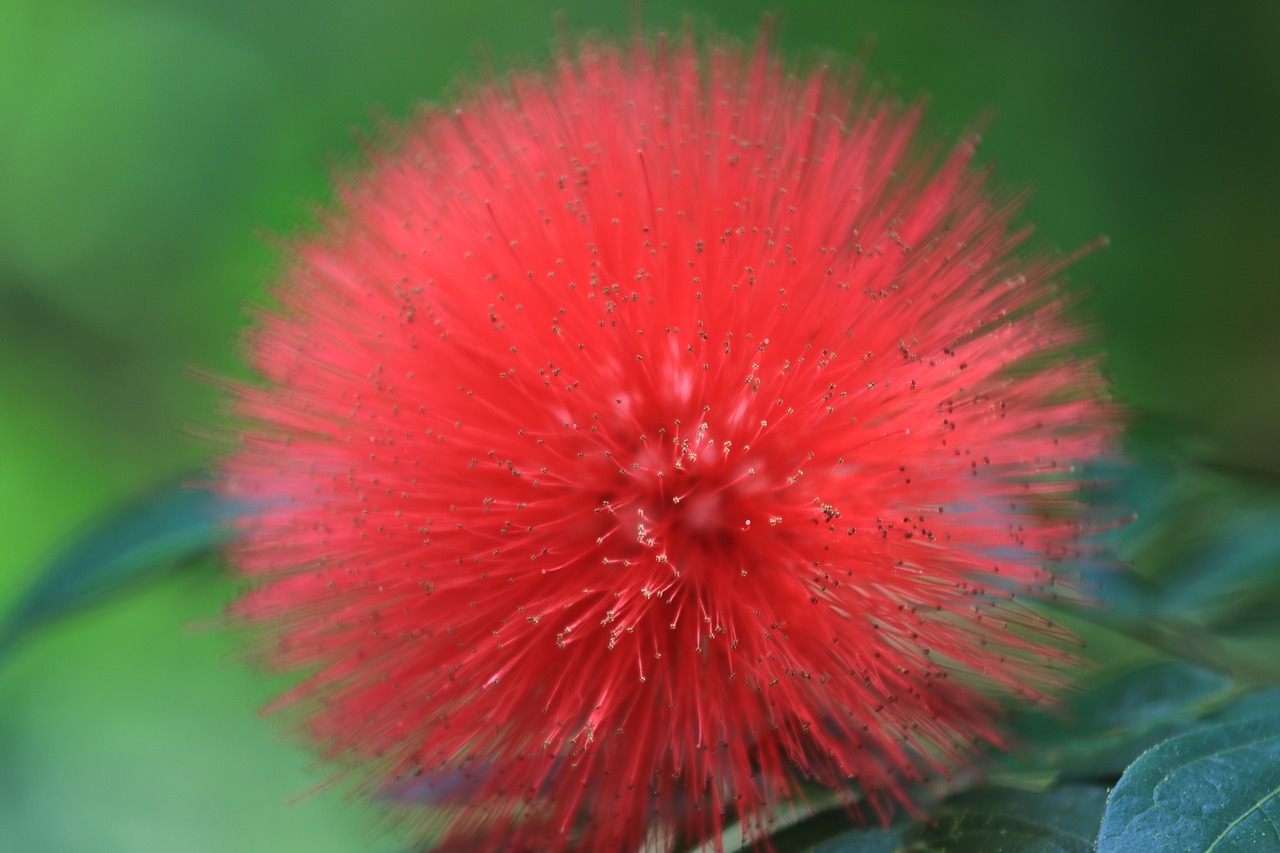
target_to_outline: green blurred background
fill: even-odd
[[[380,117],[405,118],[420,102],[447,99],[458,76],[477,77],[485,55],[499,68],[534,65],[548,57],[562,11],[569,30],[627,31],[629,3],[402,0],[273,2],[242,0],[10,0],[0,5],[0,588],[1,612],[70,536],[125,498],[205,463],[216,450],[206,427],[219,421],[219,394],[192,369],[239,376],[237,335],[279,263],[269,238],[307,226],[314,204],[328,200],[331,169],[359,161],[354,128],[375,134]],[[1275,270],[1280,227],[1280,3],[1057,3],[793,2],[645,0],[641,14],[646,27],[679,29],[685,17],[749,39],[767,9],[779,14],[779,47],[797,59],[862,53],[872,39],[871,69],[906,98],[929,97],[929,132],[952,139],[983,113],[993,113],[981,154],[1007,185],[1036,188],[1027,213],[1043,242],[1069,251],[1105,233],[1112,244],[1072,268],[1106,348],[1117,395],[1136,411],[1138,444],[1170,458],[1213,460],[1265,484],[1280,471],[1280,299]],[[370,830],[373,818],[332,792],[294,800],[326,777],[255,713],[277,685],[240,667],[216,619],[234,589],[212,560],[41,631],[0,664],[0,848],[27,851],[337,851],[396,848]]]

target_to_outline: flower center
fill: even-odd
[[[725,497],[722,491],[716,490],[695,491],[673,515],[672,525],[676,528],[682,528],[692,534],[710,534],[718,531],[725,522]]]
[[[757,469],[745,460],[720,456],[658,470],[647,469],[632,477],[629,506],[622,505],[614,517],[623,531],[630,527],[643,556],[650,556],[671,564],[677,572],[696,571],[701,567],[743,561],[757,536],[748,536],[755,531],[770,529],[781,522],[780,514],[771,509],[771,495]]]

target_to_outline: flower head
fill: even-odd
[[[882,812],[904,798],[908,782],[955,767],[980,743],[999,743],[998,696],[1037,693],[1055,681],[1065,636],[1015,597],[1047,590],[1085,519],[1069,471],[1104,446],[1115,424],[1095,366],[1067,354],[1079,337],[1051,283],[1063,261],[1015,254],[1026,234],[1009,223],[1017,205],[988,195],[967,139],[945,158],[921,155],[913,144],[918,114],[854,93],[823,71],[792,77],[767,49],[667,47],[588,45],[548,76],[522,76],[470,92],[454,111],[431,111],[403,130],[352,185],[321,234],[304,240],[251,340],[252,361],[267,382],[236,392],[244,439],[225,466],[227,491],[261,498],[234,558],[254,583],[234,611],[268,633],[270,663],[306,676],[280,703],[296,707],[324,755],[351,765],[376,794],[428,801],[450,837],[503,847],[621,849],[715,836],[731,814],[759,827],[807,781],[854,792]]]

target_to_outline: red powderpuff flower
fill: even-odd
[[[277,704],[297,710],[309,737],[381,797],[418,803],[458,846],[623,849],[715,838],[734,815],[759,832],[807,781],[855,793],[883,816],[916,780],[954,768],[983,743],[999,745],[998,696],[1035,696],[1057,681],[1066,636],[1014,596],[1045,593],[1087,520],[1071,470],[1105,446],[1116,421],[1095,366],[1068,355],[1080,336],[1051,283],[1064,261],[1014,255],[1027,233],[1010,225],[1017,203],[988,196],[968,139],[942,159],[912,152],[918,117],[816,72],[792,77],[767,49],[669,47],[587,45],[547,76],[523,75],[470,92],[455,110],[427,112],[385,147],[318,236],[305,238],[250,343],[264,385],[236,391],[244,438],[225,466],[226,491],[256,500],[234,560],[254,584],[233,610],[268,636],[268,662],[306,677]]]

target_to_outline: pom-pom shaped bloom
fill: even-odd
[[[225,465],[225,489],[257,505],[233,558],[254,584],[233,610],[265,633],[270,664],[306,675],[286,697],[310,738],[383,797],[426,803],[453,841],[490,847],[627,849],[714,837],[732,815],[758,828],[807,781],[853,792],[882,812],[904,798],[910,781],[953,768],[980,743],[1000,743],[997,698],[1051,686],[1066,637],[1015,597],[1046,592],[1086,519],[1069,471],[1105,445],[1115,422],[1095,366],[1068,354],[1079,336],[1051,282],[1064,262],[1048,255],[1015,256],[1026,234],[1009,223],[1018,204],[987,194],[968,139],[945,157],[916,150],[916,115],[816,73],[791,76],[768,51],[658,45],[586,46],[545,76],[525,75],[470,91],[452,111],[428,111],[383,147],[317,236],[304,238],[249,346],[265,384],[235,392],[244,437]]]

